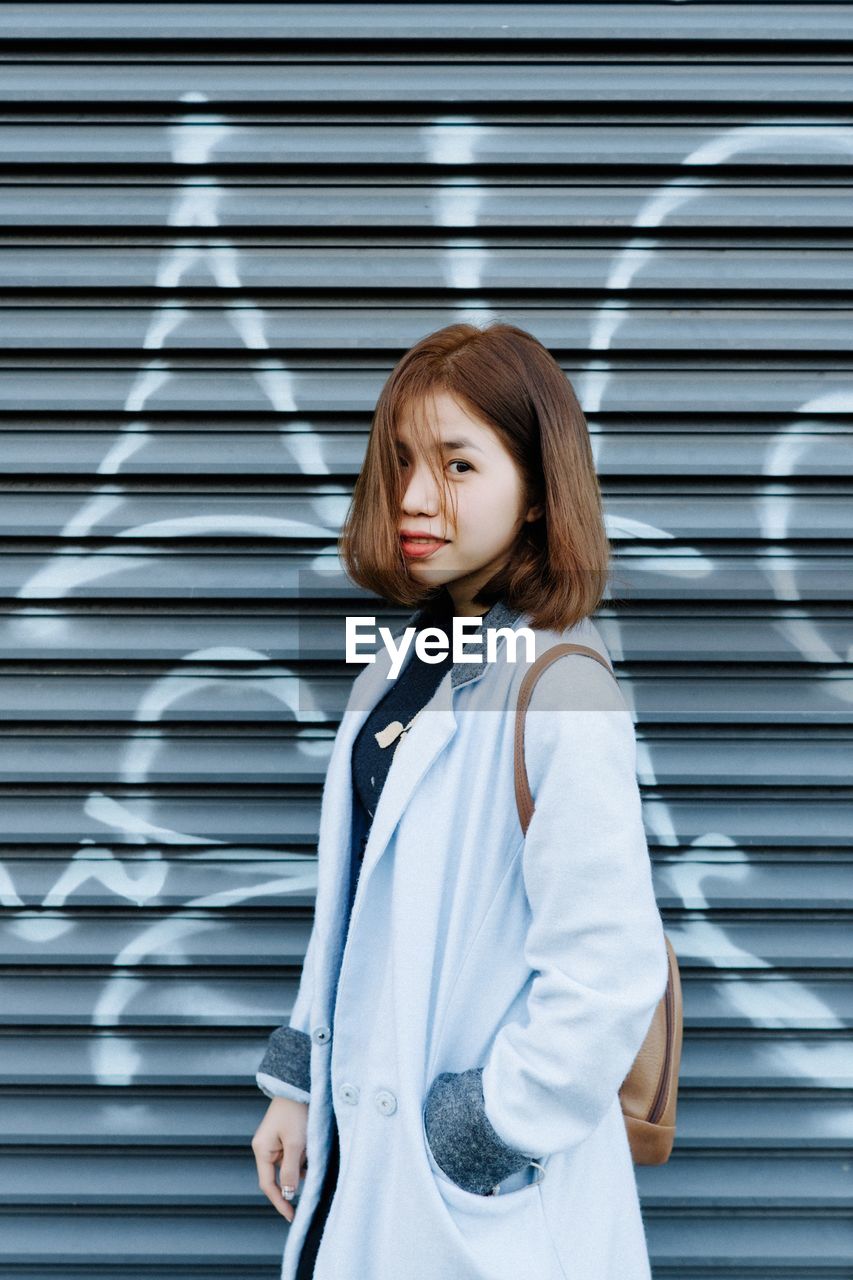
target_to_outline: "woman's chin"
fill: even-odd
[[[407,567],[410,576],[423,584],[434,586],[441,585],[452,580],[458,575],[451,566],[444,565],[439,569],[425,562],[409,561]]]

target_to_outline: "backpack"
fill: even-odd
[[[674,1140],[678,1079],[682,1041],[682,994],[677,958],[669,939],[665,937],[669,966],[666,990],[654,1012],[648,1032],[629,1072],[618,1090],[633,1162],[642,1165],[664,1164],[670,1156]],[[524,759],[524,719],[535,681],[549,664],[567,653],[578,653],[596,659],[616,678],[611,666],[601,654],[589,646],[563,642],[551,647],[534,662],[522,680],[517,705],[514,744],[515,794],[522,829],[525,834],[534,810]]]

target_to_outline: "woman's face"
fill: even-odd
[[[541,512],[540,505],[525,509],[522,477],[514,461],[493,429],[467,412],[447,392],[436,392],[434,402],[443,463],[444,482],[448,495],[448,519],[456,518],[453,527],[442,527],[437,482],[425,463],[414,452],[409,423],[401,423],[397,436],[404,479],[400,533],[432,535],[443,540],[434,547],[412,545],[401,537],[401,547],[410,576],[429,586],[446,585],[458,615],[483,615],[486,606],[471,604],[471,598],[500,567],[516,541],[524,521],[535,519]]]

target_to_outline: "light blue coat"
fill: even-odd
[[[654,895],[636,775],[636,746],[631,713],[612,677],[588,656],[563,657],[541,675],[528,710],[524,752],[536,810],[525,839],[517,816],[513,777],[514,712],[519,685],[528,667],[522,642],[517,663],[509,662],[501,639],[496,663],[454,664],[397,749],[370,831],[348,933],[345,916],[352,819],[351,751],[361,723],[388,687],[389,656],[384,647],[356,678],[333,748],[322,798],[315,921],[289,1026],[311,1037],[306,1177],[282,1258],[282,1280],[295,1280],[296,1262],[326,1168],[333,1106],[340,1134],[341,1171],[316,1263],[315,1280],[647,1280],[651,1272],[635,1178],[618,1092],[644,1038],[667,981],[666,943]],[[435,1075],[481,1067],[485,1115],[502,1141],[537,1158],[545,1173],[538,1183],[513,1175],[495,1196],[464,1191],[441,1170],[426,1139],[423,1104]],[[536,630],[536,657],[561,639],[590,645],[609,658],[598,629],[589,619],[563,632]],[[529,627],[529,615],[508,613],[512,627]]]

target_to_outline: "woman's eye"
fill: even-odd
[[[471,464],[470,464],[463,460],[453,460],[447,466],[460,466],[468,470],[472,470]],[[407,468],[409,464],[406,458],[398,456],[398,461],[401,468]],[[456,472],[457,475],[467,473],[464,471],[462,472]]]

